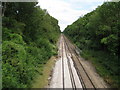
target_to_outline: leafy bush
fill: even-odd
[[[3,80],[4,84],[3,82],[3,87],[9,87],[9,86],[10,85],[10,87],[12,87],[16,86],[16,84],[18,84],[17,87],[19,87],[19,85],[19,83],[21,87],[22,83],[23,82],[21,82],[23,78],[22,77],[24,70],[25,63],[24,63],[26,59],[26,53],[25,49],[22,45],[14,43],[15,42],[8,41],[4,41],[3,44],[3,49],[2,47],[3,51],[2,49],[3,54],[2,52],[3,56],[2,60],[3,62]],[[11,85],[9,84],[7,83],[11,82],[11,84]],[[14,79],[11,81],[12,77]]]

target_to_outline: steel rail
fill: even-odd
[[[67,52],[67,46],[65,42],[64,44],[65,50],[65,54],[67,58],[68,65],[70,76],[73,89],[74,90],[76,90],[75,80],[73,74],[70,62],[70,58],[69,60],[68,56],[66,52]]]
[[[72,49],[71,47],[72,51],[77,55],[75,55],[79,63],[82,67],[87,76],[95,90],[96,90],[96,88],[94,84],[88,74],[80,61],[79,56],[78,58],[78,54],[75,50],[75,46],[74,45]],[[69,41],[68,39],[69,43],[71,42]]]
[[[83,79],[79,70],[78,71],[78,67],[75,67],[78,75],[79,77],[79,79],[81,83],[84,90],[86,90],[86,87],[84,83]],[[71,53],[69,45],[68,45],[64,35],[63,34],[64,39],[69,51],[71,56],[73,57],[72,53]],[[75,63],[74,62],[74,64],[75,64]]]
[[[65,86],[64,85],[64,68],[63,55],[63,38],[61,36],[61,40],[62,44],[61,42],[62,46],[62,57],[61,55],[62,59],[62,73],[63,71],[62,75],[63,73],[63,79],[62,77],[63,83],[63,90],[64,90]]]

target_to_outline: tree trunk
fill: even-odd
[[[6,2],[5,2],[3,3],[2,4],[2,15],[3,17],[6,9]]]

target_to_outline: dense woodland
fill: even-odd
[[[70,25],[65,29],[64,34],[70,38],[72,42],[76,44],[79,48],[81,51],[81,56],[82,56],[86,59],[91,60],[94,65],[95,65],[98,72],[104,79],[105,81],[109,83],[111,87],[118,87],[120,84],[120,72],[119,74],[120,68],[120,63],[118,60],[118,54],[119,56],[118,50],[120,39],[117,37],[120,37],[120,2],[105,2],[105,3],[97,8],[91,12],[81,17],[71,25]]]
[[[44,65],[52,55],[56,55],[57,54],[57,50],[56,43],[60,34],[60,29],[58,25],[58,21],[56,19],[49,15],[49,13],[45,10],[41,9],[40,6],[37,6],[37,3],[33,2],[9,2],[6,3],[2,3],[3,7],[2,26],[2,41],[3,39],[2,46],[2,62],[3,60],[2,69],[2,79],[3,85],[2,83],[3,88],[26,88],[24,87],[30,88],[31,86],[31,84],[35,76],[39,74],[42,74],[42,70],[38,72],[38,68],[42,68],[45,66]]]

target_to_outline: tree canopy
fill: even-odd
[[[3,65],[2,63],[3,81],[3,88],[26,88],[24,87],[30,88],[31,86],[32,81],[37,74],[42,74],[42,71],[38,71],[38,68],[43,67],[44,65],[47,61],[52,55],[56,55],[57,51],[56,43],[60,34],[60,29],[58,25],[58,20],[51,16],[49,14],[46,10],[41,9],[40,6],[37,6],[37,2],[8,2],[7,1],[5,10],[4,15],[2,18],[2,28],[3,36],[2,51],[3,55],[2,59]]]
[[[118,51],[120,39],[119,36],[120,38],[120,2],[106,2],[102,5],[100,6],[96,8],[96,9],[80,18],[72,24],[66,27],[63,33],[67,36],[83,51],[88,50],[93,50],[95,52],[100,51],[105,52],[106,56],[108,53],[108,56],[105,61],[101,59],[100,60],[99,62],[105,65],[102,66],[104,67],[110,72],[114,73],[116,76],[117,77],[119,72],[118,71],[120,68],[120,64],[118,62],[118,58],[119,54]],[[120,81],[116,80],[118,86],[118,81],[120,86]],[[111,56],[113,56],[113,57],[109,58]],[[115,57],[115,59],[113,58],[114,56]],[[113,76],[112,73],[111,75]],[[112,84],[114,85],[113,82]],[[97,59],[97,56],[96,57]]]

